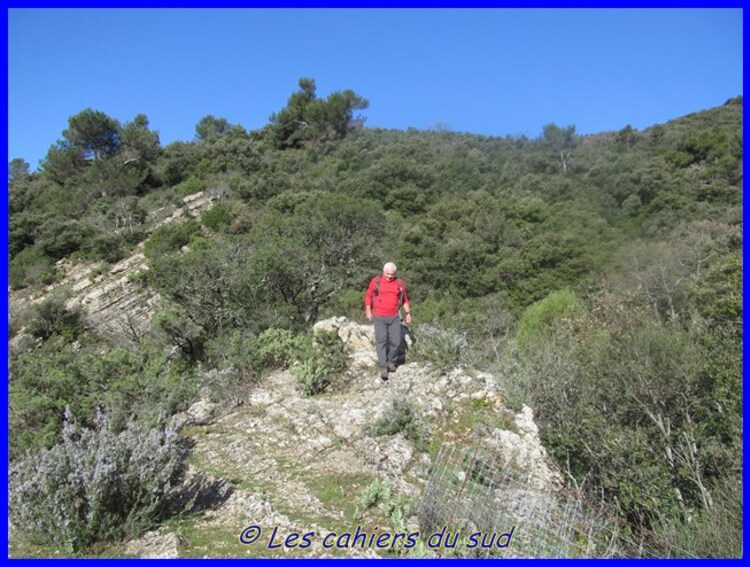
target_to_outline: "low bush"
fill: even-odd
[[[63,417],[66,407],[76,419],[87,422],[93,418],[98,408],[107,407],[111,427],[122,430],[132,418],[153,425],[162,413],[168,416],[187,408],[197,395],[199,386],[197,378],[181,360],[176,360],[167,353],[148,352],[154,348],[145,340],[138,352],[115,349],[102,352],[101,345],[73,345],[53,336],[39,348],[13,356],[11,360],[11,379],[9,385],[9,425],[14,434],[8,439],[11,459],[19,458],[25,451],[52,447],[57,441],[63,426]]]
[[[135,232],[95,236],[84,243],[81,248],[81,257],[88,260],[96,260],[101,259],[111,263],[117,262],[127,257],[132,251],[135,245],[145,238],[145,233],[141,231],[135,231]]]
[[[529,306],[520,318],[518,325],[517,340],[519,345],[523,348],[531,345],[536,341],[550,336],[555,322],[569,314],[579,305],[579,301],[575,294],[567,289],[551,293],[543,299]]]
[[[172,223],[160,226],[155,230],[146,242],[144,246],[144,255],[148,258],[153,260],[161,256],[179,251],[182,247],[187,245],[190,241],[192,236],[199,232],[200,226],[196,220],[192,219],[183,223]]]
[[[80,426],[67,414],[60,444],[50,449],[28,454],[11,465],[9,504],[11,522],[17,528],[32,535],[41,536],[58,544],[67,545],[73,553],[78,553],[97,541],[114,541],[136,536],[152,526],[164,513],[169,492],[181,479],[186,469],[187,450],[183,439],[170,429],[146,429],[131,423],[122,433],[114,433],[105,414],[98,414],[94,430]]]
[[[460,365],[469,353],[469,345],[464,334],[445,328],[439,324],[426,324],[418,327],[415,332],[417,339],[414,344],[413,352],[417,358],[429,362],[434,370],[441,374],[449,372]]]
[[[12,290],[16,290],[33,285],[47,285],[55,281],[58,277],[55,268],[53,259],[49,256],[38,246],[31,246],[25,248],[15,255],[10,262],[9,269],[9,282]]]
[[[67,309],[63,296],[53,296],[34,307],[31,321],[28,327],[28,331],[30,335],[46,340],[55,334],[69,341],[75,340],[84,330],[84,326],[81,309]]]
[[[269,328],[261,333],[258,337],[256,343],[256,357],[263,368],[268,369],[273,369],[287,367],[293,362],[295,354],[299,349],[300,341],[298,337],[291,331],[285,329]]]
[[[367,427],[367,433],[371,436],[393,435],[399,433],[403,433],[404,437],[411,441],[417,448],[424,451],[426,448],[428,435],[426,426],[415,410],[413,404],[400,398],[394,398],[381,417],[374,423]]]
[[[205,188],[205,181],[193,176],[175,186],[174,190],[176,195],[180,197],[184,197],[203,191]]]
[[[330,369],[326,364],[318,362],[315,358],[309,358],[299,364],[292,367],[291,371],[304,395],[311,396],[324,392],[331,382],[330,375]]]
[[[232,368],[240,381],[252,385],[256,384],[260,378],[263,369],[261,365],[257,347],[257,339],[252,332],[242,329],[235,329],[212,338],[206,343],[205,350],[206,355],[204,360],[207,368]]]
[[[291,372],[296,378],[303,393],[308,396],[320,394],[333,384],[334,379],[346,370],[348,362],[348,358],[344,350],[343,344],[336,331],[319,331],[293,337],[290,332],[286,337],[290,347],[286,359],[287,363],[292,362]]]
[[[59,259],[69,255],[78,250],[92,237],[94,231],[92,227],[78,220],[74,220],[58,218],[50,218],[40,229],[40,234],[37,241],[42,250],[49,256],[55,259]]]
[[[333,374],[340,374],[344,372],[348,365],[348,357],[344,349],[344,345],[336,330],[326,331],[319,331],[315,332],[312,338],[313,354],[329,368],[329,372]]]
[[[227,206],[223,203],[218,203],[202,214],[201,219],[204,225],[217,232],[223,230],[230,225],[232,218]]]

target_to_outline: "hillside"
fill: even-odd
[[[180,555],[212,555],[213,546],[236,545],[241,505],[291,531],[355,528],[359,497],[369,526],[419,521],[406,502],[423,509],[456,484],[426,490],[437,471],[455,468],[477,491],[497,488],[474,470],[440,466],[442,455],[519,433],[531,412],[538,432],[532,454],[547,452],[546,466],[561,475],[555,498],[578,497],[605,527],[616,521],[641,547],[532,549],[518,554],[736,556],[741,552],[742,393],[742,98],[641,131],[631,128],[580,137],[573,126],[545,125],[541,138],[493,138],[443,131],[368,129],[345,109],[304,132],[288,112],[257,132],[209,116],[201,120],[195,141],[162,145],[143,114],[124,125],[90,108],[71,118],[70,127],[35,174],[20,159],[10,162],[10,406],[11,510],[16,554],[147,555],[150,551],[125,551],[124,543],[156,528]],[[371,369],[352,369],[341,333],[316,335],[312,328],[321,321],[362,322],[363,288],[385,261],[395,261],[412,297],[416,337],[408,363],[388,387],[377,382]],[[401,432],[374,437],[366,433],[393,398],[416,406],[399,406]],[[194,482],[215,499],[181,515],[179,490]],[[176,436],[168,424],[215,403],[212,420],[185,425]],[[121,470],[105,475],[74,456],[88,450],[92,463],[113,460]],[[112,509],[120,481],[126,477],[135,502]],[[457,518],[478,528],[500,512],[493,509]],[[68,509],[57,493],[32,488],[53,485],[77,505]],[[480,492],[453,504],[477,508]],[[248,458],[237,464],[222,443]],[[75,128],[92,123],[105,138]],[[66,460],[79,477],[54,464]],[[294,486],[300,502],[283,493]],[[475,462],[470,452],[457,461]]]

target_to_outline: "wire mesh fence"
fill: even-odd
[[[526,471],[519,471],[508,463],[496,452],[478,447],[457,447],[445,444],[440,449],[418,510],[421,533],[432,534],[428,544],[433,549],[443,548],[443,553],[479,557],[547,558],[608,557],[644,557],[644,551],[626,542],[613,527],[611,518],[583,508],[581,501],[539,487],[540,483]]]

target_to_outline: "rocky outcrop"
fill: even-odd
[[[44,300],[58,291],[67,290],[69,296],[65,305],[70,309],[81,309],[87,324],[101,333],[129,336],[143,332],[159,306],[159,296],[139,283],[139,274],[148,270],[147,259],[143,255],[143,242],[138,245],[130,256],[110,266],[105,266],[100,262],[71,263],[67,258],[56,263],[57,272],[63,274],[59,280],[42,290],[34,293],[12,293],[10,298],[11,312],[17,313]],[[168,223],[179,222],[198,217],[213,205],[213,199],[203,192],[184,197],[184,207],[178,208],[153,225],[153,229]]]
[[[548,490],[558,484],[559,476],[550,467],[529,407],[514,415],[503,404],[502,394],[492,375],[458,369],[440,376],[417,362],[407,362],[386,382],[381,381],[376,371],[372,328],[340,317],[317,323],[315,330],[336,330],[344,343],[352,368],[334,390],[316,397],[303,397],[292,373],[285,369],[265,377],[238,409],[212,417],[212,408],[202,401],[175,418],[175,423],[189,425],[195,461],[206,469],[239,485],[248,484],[258,487],[258,492],[236,489],[230,498],[211,509],[200,520],[207,529],[225,528],[238,534],[249,524],[280,527],[282,531],[325,533],[331,525],[357,524],[358,520],[345,512],[339,499],[330,497],[329,491],[340,491],[343,501],[353,502],[374,478],[389,482],[395,493],[417,500],[425,487],[433,463],[429,453],[402,432],[391,435],[373,435],[373,425],[391,410],[395,400],[407,401],[424,427],[424,443],[481,443],[533,478],[533,487]],[[327,557],[329,552],[317,545],[291,553],[296,557]],[[498,426],[475,428],[468,414],[481,412],[485,424],[497,422]],[[360,550],[347,556],[372,556],[373,550]],[[499,423],[510,423],[512,431],[501,427]],[[293,519],[308,518],[307,523]]]
[[[538,428],[533,419],[533,410],[524,404],[520,413],[514,416],[515,431],[496,428],[483,440],[483,445],[502,457],[507,465],[517,471],[524,471],[528,487],[535,490],[546,491],[562,488],[563,480],[559,472],[549,466],[550,459],[540,441]]]

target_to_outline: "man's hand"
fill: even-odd
[[[366,315],[367,320],[371,323],[373,319],[373,315],[371,311],[369,310],[367,310],[365,315]]]
[[[406,323],[407,325],[411,325],[412,319],[411,313],[407,313],[406,316]]]

